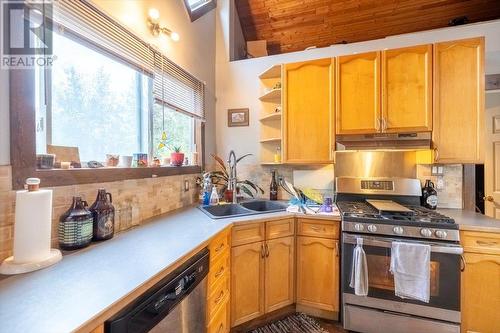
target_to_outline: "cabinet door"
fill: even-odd
[[[479,163],[483,160],[484,107],[484,37],[464,40],[445,42],[436,44],[434,48],[434,80],[433,137],[435,153],[435,161],[441,163]]]
[[[231,310],[231,327],[233,327],[250,320],[258,317],[264,314],[264,242],[257,242],[249,244],[233,247],[231,251]]]
[[[297,241],[297,299],[296,303],[307,306],[323,310],[339,312],[339,261],[338,240],[298,236]]]
[[[284,76],[283,116],[284,162],[289,163],[331,163],[333,156],[334,139],[333,118],[333,59],[323,59],[285,65]]]
[[[382,56],[382,117],[381,130],[384,132],[419,132],[432,130],[432,45],[421,45],[412,47],[383,51]]]
[[[267,313],[294,303],[294,236],[270,240],[266,242],[265,281],[265,312]]]
[[[489,255],[470,253],[464,253],[466,265],[462,274],[461,303],[462,321],[461,325],[463,333],[471,332],[492,333],[500,332],[500,322],[499,318],[500,300],[500,256],[496,255]]]
[[[371,52],[363,54],[346,56],[342,56],[337,59],[336,76],[336,134],[352,134],[375,133],[380,131],[380,52]]]

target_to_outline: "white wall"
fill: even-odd
[[[149,43],[158,47],[172,60],[198,78],[206,83],[206,109],[207,113],[206,134],[206,150],[208,154],[215,151],[215,9],[191,24],[182,0],[92,0],[95,4]],[[0,165],[10,164],[9,144],[8,97],[8,78],[5,71],[0,71]],[[148,29],[146,21],[149,8],[157,8],[160,12],[160,23],[179,33],[181,40],[175,43],[165,36],[157,37],[152,36]]]
[[[1,68],[0,73],[0,165],[10,165],[10,146],[9,105],[9,87],[8,83],[9,79],[8,71]]]
[[[486,36],[486,72],[495,71],[491,68],[497,61],[500,65],[500,61],[495,53],[500,52],[500,20],[463,26],[395,36],[377,40],[343,45],[336,45],[324,48],[232,62],[228,62],[228,45],[225,39],[228,35],[226,23],[227,19],[227,0],[219,0],[216,37],[217,42],[216,71],[216,79],[217,85],[216,96],[217,136],[217,153],[221,156],[226,156],[231,149],[235,150],[238,154],[253,153],[256,157],[252,160],[246,160],[246,163],[258,163],[260,130],[260,125],[258,120],[262,106],[258,98],[262,93],[262,87],[257,76],[270,66],[277,64],[329,57],[341,55],[409,46],[427,43],[481,36]],[[227,108],[250,108],[250,127],[228,128],[225,120],[227,116]]]

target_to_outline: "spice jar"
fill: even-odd
[[[93,231],[92,229],[93,221],[92,213],[87,209],[88,205],[86,201],[82,200],[82,198],[77,196],[78,197],[73,197],[73,203],[69,210],[62,215],[60,219],[58,234],[60,248],[64,250],[73,250],[85,247],[91,243]]]
[[[115,209],[112,203],[112,195],[103,188],[99,188],[96,200],[90,208],[93,216],[93,240],[99,241],[102,240],[106,240],[112,238],[114,234],[115,214]]]

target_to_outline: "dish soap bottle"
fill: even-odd
[[[437,192],[434,187],[434,183],[431,180],[427,179],[425,183],[425,185],[422,189],[421,205],[429,209],[435,210],[437,207],[438,201]]]
[[[115,216],[115,209],[112,203],[112,195],[103,188],[99,188],[96,200],[92,205],[90,209],[93,215],[93,240],[97,241],[106,240],[112,238],[114,234]]]
[[[220,204],[219,203],[219,195],[218,195],[216,186],[214,186],[213,185],[212,190],[210,197],[210,204],[211,206]]]
[[[93,234],[93,217],[91,212],[87,209],[88,205],[86,201],[82,200],[82,198],[77,196],[78,197],[73,197],[73,203],[69,210],[62,215],[60,219],[58,234],[60,248],[64,250],[73,250],[82,248],[87,246],[91,243]]]

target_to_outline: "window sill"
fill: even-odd
[[[201,173],[201,166],[182,166],[180,167],[155,167],[133,168],[107,167],[94,169],[90,168],[37,170],[25,170],[28,172],[19,172],[17,177],[13,177],[13,189],[23,189],[26,178],[33,177],[41,178],[41,185],[44,187],[67,186],[72,185],[98,183],[120,181],[134,179],[152,178],[170,176]]]

